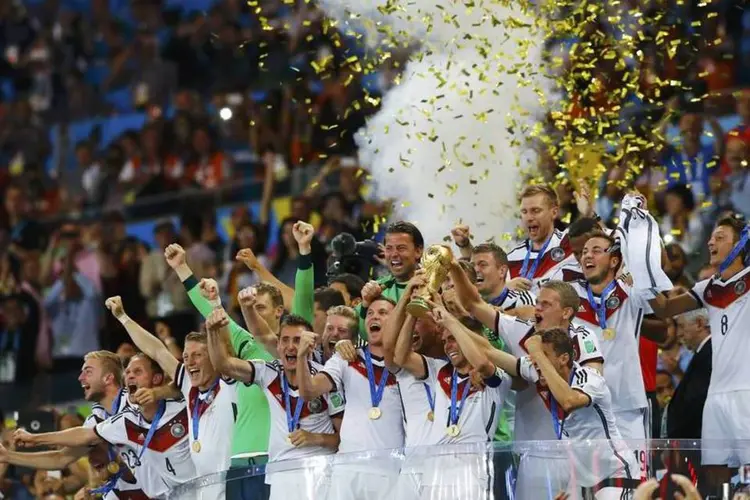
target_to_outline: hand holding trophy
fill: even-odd
[[[429,301],[432,300],[432,294],[437,293],[449,274],[453,256],[452,252],[447,246],[441,245],[433,245],[427,248],[421,259],[421,264],[426,280],[426,285],[407,305],[407,312],[416,318],[420,318],[430,311]]]

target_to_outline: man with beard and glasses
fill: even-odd
[[[368,307],[378,298],[382,296],[390,300],[394,303],[398,302],[403,294],[407,283],[413,276],[417,269],[424,249],[424,239],[418,228],[413,224],[403,221],[398,221],[389,225],[386,230],[384,246],[385,250],[384,258],[390,274],[376,281],[370,281],[361,289],[362,301],[356,308],[360,316],[360,335],[366,335],[365,320]]]
[[[231,434],[235,419],[237,399],[235,380],[222,378],[212,364],[208,352],[207,337],[203,334],[194,332],[186,335],[183,352],[183,362],[179,362],[162,342],[131,319],[124,310],[120,296],[108,298],[105,304],[116,319],[120,321],[137,347],[148,356],[156,361],[165,373],[173,373],[174,384],[180,391],[188,406],[190,453],[198,475],[203,476],[227,470],[230,464],[231,448]],[[214,499],[224,498],[224,485],[221,483],[201,490],[199,498]]]
[[[315,342],[308,336],[302,336],[297,356],[299,393],[308,402],[332,391],[344,392],[347,399],[340,437],[339,453],[360,452],[374,450],[388,450],[400,448],[404,445],[403,410],[397,379],[386,362],[382,334],[389,316],[396,305],[389,299],[381,297],[371,303],[367,311],[366,325],[368,341],[366,346],[357,349],[357,360],[350,363],[337,354],[327,361],[321,372],[312,376],[307,369],[307,357]],[[367,462],[338,465],[332,474],[328,499],[339,500],[361,499],[367,500],[388,498],[398,479],[399,463],[387,458],[371,458]]]
[[[531,335],[542,329],[561,328],[568,332],[576,347],[577,361],[602,373],[605,356],[601,353],[598,340],[591,330],[571,324],[580,305],[580,300],[571,285],[560,281],[549,281],[541,285],[535,308],[535,323],[526,322],[499,312],[485,302],[460,269],[454,265],[451,270],[451,275],[461,302],[472,315],[502,338],[513,356],[520,358],[529,354],[525,344]],[[569,472],[566,457],[555,451],[537,451],[521,456],[516,487],[516,498],[523,500],[533,500],[546,497],[548,493],[548,481],[555,492],[566,485]],[[517,392],[514,436],[517,441],[556,440],[549,412],[550,401],[549,391],[538,384],[534,387]],[[497,365],[499,361],[490,356]]]
[[[105,489],[100,490],[105,499],[112,500],[124,496],[133,500],[145,500],[149,497],[142,491],[134,475],[119,458],[117,451],[111,447],[103,444],[94,448],[84,447],[66,447],[56,450],[40,452],[30,452],[8,451],[0,448],[0,463],[7,463],[18,466],[46,470],[62,470],[83,456],[88,455],[95,476],[104,479]],[[128,394],[122,388],[123,379],[122,366],[117,355],[108,351],[94,351],[87,354],[78,379],[84,392],[84,398],[88,401],[92,401],[91,415],[84,421],[83,427],[91,429],[99,423],[120,412],[128,405]],[[135,395],[129,395],[136,401]]]
[[[300,316],[288,315],[282,320],[277,349],[280,359],[269,363],[261,360],[247,361],[231,356],[227,350],[229,336],[227,314],[219,309],[211,313],[206,323],[209,334],[209,348],[212,360],[223,374],[248,384],[255,384],[262,388],[270,406],[272,425],[269,442],[269,465],[265,482],[270,485],[271,500],[284,500],[291,497],[306,499],[326,498],[327,490],[323,477],[302,473],[298,470],[273,472],[273,462],[333,454],[339,446],[339,431],[344,410],[344,397],[337,392],[332,392],[304,402],[298,392],[298,375],[302,369],[314,375],[320,372],[322,366],[306,357],[298,362],[298,353],[303,335],[310,335],[311,325]]]
[[[195,478],[195,469],[190,454],[188,436],[188,417],[184,401],[169,400],[149,401],[141,406],[127,405],[117,414],[109,417],[92,428],[79,427],[57,432],[34,434],[18,429],[14,434],[15,441],[22,445],[31,446],[90,447],[106,442],[119,450],[121,459],[132,472],[148,498],[162,498],[173,488]],[[158,364],[144,354],[139,353],[132,357],[125,373],[126,386],[130,394],[135,394],[139,389],[156,387],[164,384],[165,376]]]

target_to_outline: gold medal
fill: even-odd
[[[380,418],[382,414],[382,411],[377,407],[372,407],[370,410],[368,415],[371,420],[376,420]]]
[[[434,412],[432,411],[428,411],[427,415],[427,419],[431,422],[435,421],[434,420]]]
[[[452,425],[447,428],[446,434],[451,437],[455,437],[459,436],[460,432],[460,428],[456,425]]]
[[[202,447],[199,441],[194,441],[192,447],[193,451],[197,453],[199,453],[200,452]]]
[[[107,470],[109,473],[113,475],[118,473],[120,469],[120,467],[118,463],[113,461],[107,464]]]
[[[612,340],[615,338],[616,334],[615,330],[612,328],[607,328],[603,330],[603,336],[605,340]]]

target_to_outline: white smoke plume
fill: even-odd
[[[532,19],[509,1],[500,0],[321,0],[328,15],[344,23],[363,23],[380,36],[369,40],[383,54],[396,38],[402,43],[422,43],[422,48],[407,65],[399,84],[385,95],[381,109],[359,133],[360,163],[371,172],[378,197],[395,199],[396,216],[417,223],[429,244],[440,242],[458,221],[470,224],[477,240],[495,239],[497,243],[517,226],[517,194],[521,171],[535,166],[535,155],[528,142],[543,113],[540,99],[551,86],[543,75],[541,54],[543,35]]]

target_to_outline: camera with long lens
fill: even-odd
[[[379,253],[379,249],[376,242],[368,239],[358,243],[352,234],[346,233],[341,233],[333,238],[330,243],[332,251],[332,255],[329,259],[327,269],[327,276],[329,279],[345,273],[349,273],[357,275],[366,281],[370,279],[372,269],[377,263],[376,257]]]

